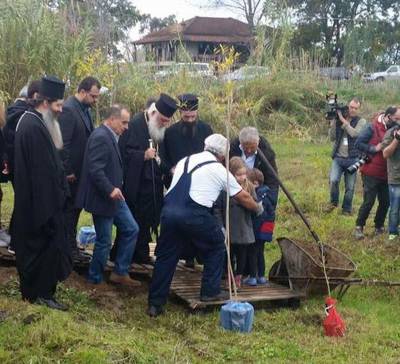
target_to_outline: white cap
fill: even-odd
[[[219,134],[212,134],[206,138],[204,142],[205,146],[204,150],[206,150],[218,155],[222,156],[225,155],[228,142],[226,138],[223,135]]]

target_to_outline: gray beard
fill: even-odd
[[[157,144],[158,144],[163,141],[165,133],[166,127],[160,127],[159,128],[158,123],[156,118],[149,118],[148,126],[149,134],[152,140]]]
[[[46,127],[56,148],[56,149],[61,150],[63,147],[63,141],[59,123],[58,122],[54,113],[50,110],[46,111],[48,112],[43,113],[43,120]]]

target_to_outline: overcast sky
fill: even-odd
[[[238,15],[224,9],[212,9],[196,6],[193,4],[199,4],[201,1],[191,0],[131,0],[132,4],[142,13],[147,13],[154,17],[162,18],[174,14],[179,22],[183,20],[186,20],[196,16],[230,17],[236,17]],[[141,37],[137,29],[131,32],[133,40]]]

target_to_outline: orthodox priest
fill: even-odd
[[[124,195],[133,215],[139,226],[139,234],[133,259],[136,263],[150,263],[149,248],[149,243],[152,239],[151,233],[156,232],[159,224],[163,197],[163,188],[161,162],[158,152],[160,146],[164,138],[165,131],[171,119],[177,108],[176,100],[165,94],[161,94],[157,101],[151,104],[146,111],[136,114],[130,122],[128,129],[120,138],[119,143],[124,164]],[[118,249],[118,236],[117,238],[115,249]]]
[[[180,114],[180,121],[171,126],[166,130],[164,140],[160,150],[160,155],[162,162],[163,171],[166,177],[166,182],[168,188],[175,168],[178,161],[190,155],[202,152],[204,149],[204,141],[209,135],[213,134],[212,128],[206,123],[198,119],[198,110],[199,100],[196,95],[188,93],[178,96],[178,107]]]
[[[66,306],[56,301],[55,296],[57,282],[65,280],[71,272],[72,262],[69,245],[66,240],[66,230],[63,217],[63,210],[68,192],[68,188],[60,154],[63,145],[61,133],[57,118],[62,109],[65,85],[62,81],[53,76],[42,77],[38,96],[34,101],[33,108],[25,112],[18,123],[15,136],[15,173],[14,178],[15,200],[14,218],[12,232],[15,245],[17,267],[20,279],[20,287],[23,299],[55,309],[66,310]]]
[[[197,95],[188,93],[178,96],[178,107],[180,114],[180,121],[171,126],[166,130],[164,140],[160,149],[160,154],[164,176],[164,183],[169,188],[174,171],[177,163],[182,159],[193,154],[199,153],[204,150],[204,140],[213,133],[212,129],[209,124],[199,120],[198,110],[199,102]],[[194,245],[187,242],[182,256],[186,261],[185,265],[189,267],[194,267],[194,258],[197,254]],[[198,256],[198,261],[202,258]]]

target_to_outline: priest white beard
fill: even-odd
[[[55,146],[60,151],[63,147],[63,143],[62,136],[59,124],[56,118],[56,117],[55,113],[50,110],[49,110],[44,113],[43,114],[43,120],[46,127],[52,139]]]
[[[160,127],[157,119],[157,115],[156,113],[151,116],[149,116],[149,120],[148,124],[149,134],[152,140],[157,144],[158,144],[163,141],[165,133],[166,127]]]

